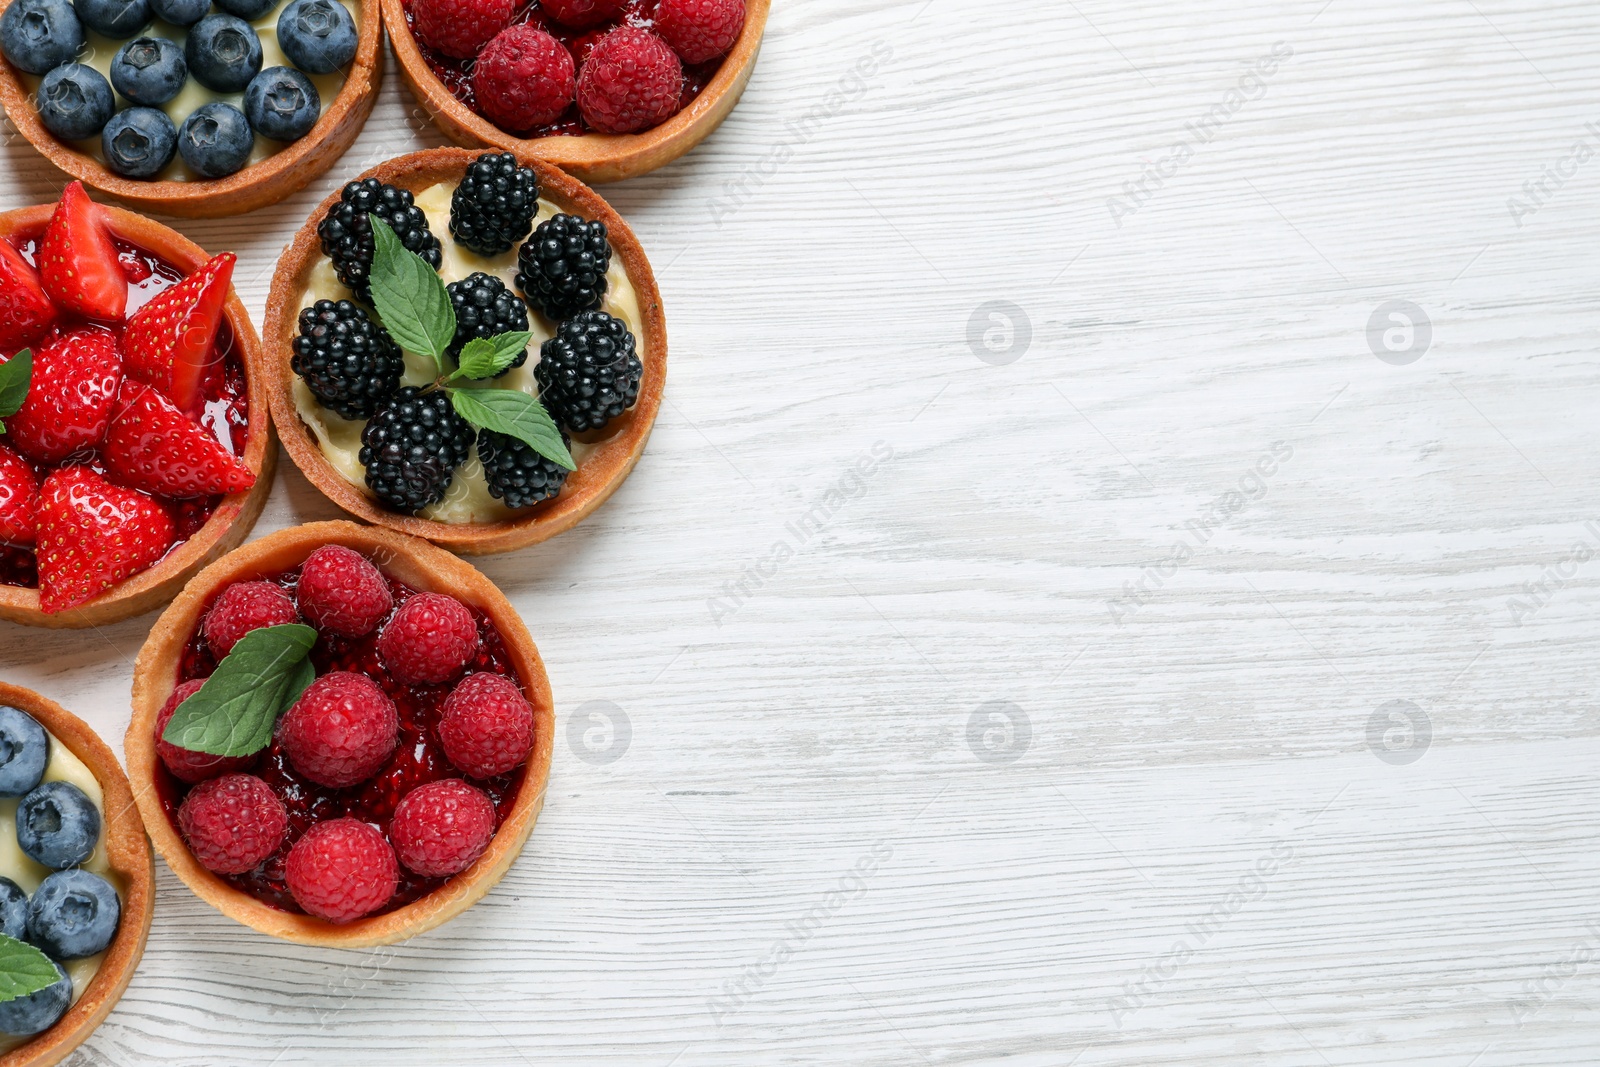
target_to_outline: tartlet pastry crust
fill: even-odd
[[[578,524],[617,490],[639,460],[658,412],[666,376],[667,338],[659,288],[641,245],[624,220],[593,190],[545,161],[518,152],[518,160],[538,173],[542,196],[569,212],[605,222],[613,249],[638,294],[642,322],[636,348],[645,370],[636,404],[601,431],[603,439],[568,478],[559,497],[510,520],[491,523],[449,524],[388,511],[343,477],[325,458],[314,435],[299,417],[293,398],[292,342],[296,334],[300,300],[322,251],[315,227],[338,199],[337,191],[318,207],[280,257],[268,299],[258,375],[266,384],[273,415],[287,453],[308,479],[332,501],[361,520],[423,538],[463,554],[499,553],[541,542]],[[481,150],[439,148],[402,156],[360,174],[415,192],[444,181],[458,181]]]
[[[143,180],[120,177],[99,161],[54,137],[43,125],[17,70],[0,56],[0,105],[23,136],[61,171],[129,205],[172,216],[201,218],[226,217],[247,213],[289,197],[325,171],[353,144],[375,103],[384,65],[380,0],[361,0],[357,50],[339,92],[310,132],[271,156],[224,178],[192,181]],[[1,13],[14,0],[0,0]]]
[[[527,139],[505,132],[455,98],[426,65],[405,18],[403,0],[382,0],[384,16],[403,79],[412,94],[447,138],[468,148],[490,147],[541,158],[592,184],[613,182],[644,174],[679,158],[700,143],[723,122],[738,101],[753,72],[770,10],[770,0],[747,0],[746,25],[712,80],[690,105],[659,126],[637,134],[609,135],[596,133]]]
[[[429,930],[465,910],[497,883],[520,853],[543,804],[553,751],[554,709],[547,674],[530,634],[504,595],[479,571],[455,556],[416,538],[340,520],[314,523],[279,531],[244,546],[203,570],[160,617],[138,656],[134,672],[133,711],[124,746],[131,781],[138,783],[137,801],[155,846],[174,873],[202,898],[227,916],[268,935],[303,944],[353,948],[390,944]],[[341,925],[272,908],[215,876],[195,860],[163,808],[154,786],[157,766],[154,727],[159,710],[176,686],[181,658],[212,597],[227,585],[299,566],[313,550],[327,544],[341,544],[371,557],[385,571],[419,590],[447,593],[485,613],[498,629],[535,713],[535,743],[517,799],[481,859],[425,897],[388,913]]]
[[[38,590],[0,585],[0,618],[26,625],[62,629],[80,629],[113,623],[148,612],[171,599],[202,566],[244,541],[267,501],[277,460],[267,400],[267,384],[260,375],[259,340],[248,313],[235,291],[230,292],[224,314],[241,352],[249,393],[248,439],[242,460],[257,477],[251,489],[226,496],[200,531],[150,569],[118,585],[84,605],[48,616],[40,610]],[[187,274],[197,270],[209,257],[203,249],[172,229],[136,213],[110,205],[99,205],[115,235],[183,270]],[[0,238],[41,233],[55,205],[42,205],[0,213]]]
[[[150,844],[127,778],[111,749],[85,722],[50,700],[30,690],[0,682],[0,703],[27,711],[87,766],[99,783],[103,794],[103,833],[108,862],[123,881],[119,929],[88,988],[54,1027],[0,1057],[0,1067],[49,1067],[62,1061],[105,1019],[127,987],[140,960],[151,927],[154,899],[154,870]]]

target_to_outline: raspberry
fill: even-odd
[[[252,775],[235,773],[202,782],[189,793],[179,809],[178,822],[184,837],[196,859],[207,869],[220,874],[241,874],[254,869],[277,851],[287,831],[287,814],[284,805],[263,780]]]
[[[445,682],[461,672],[477,653],[479,646],[478,629],[470,611],[459,601],[442,594],[420,593],[405,601],[386,626],[378,641],[379,654],[396,680],[404,684]]]
[[[277,736],[293,769],[316,783],[331,788],[346,788],[373,777],[389,759],[398,743],[398,715],[393,702],[368,676],[337,670],[317,679],[283,717]]]
[[[446,55],[458,58],[470,58],[478,54],[486,43],[509,24],[516,5],[514,0],[413,0],[411,11],[414,31],[425,43]]]
[[[694,64],[706,62],[724,54],[733,46],[743,27],[746,15],[745,0],[661,0],[654,25],[655,32],[670,46],[685,63]]]
[[[483,854],[494,834],[496,811],[490,799],[482,792],[460,779],[445,779],[423,785],[409,792],[396,807],[389,830],[399,860],[406,868],[423,877],[445,877],[456,874],[470,866]]]
[[[474,67],[471,80],[479,109],[490,121],[509,132],[524,132],[558,120],[576,99],[575,65],[571,53],[549,34],[524,22],[501,31],[485,46]]]
[[[387,584],[378,568],[358,552],[341,545],[327,545],[317,549],[306,560],[298,580],[296,596],[300,611],[308,622],[319,629],[348,637],[360,637],[372,632],[393,608],[393,601]]]
[[[181,781],[192,784],[221,775],[246,770],[254,766],[257,756],[225,757],[185,749],[164,740],[162,734],[179,705],[203,686],[205,679],[193,679],[178,686],[158,713],[155,729],[157,753],[170,772]]]
[[[446,755],[454,766],[470,777],[481,779],[505,774],[521,764],[527,757],[534,739],[534,712],[517,684],[505,676],[489,673],[477,673],[469,676],[456,686],[444,703],[438,727],[438,734]]]
[[[625,5],[625,0],[542,0],[540,5],[546,14],[557,22],[570,27],[579,28],[589,26],[617,16]]]
[[[384,906],[394,895],[400,878],[395,852],[379,829],[349,817],[329,820],[312,826],[291,848],[285,860],[284,880],[295,901],[307,913],[334,923],[352,922]]]
[[[268,582],[253,581],[234,584],[223,591],[209,611],[203,625],[205,635],[214,654],[220,661],[246,633],[259,628],[292,623],[298,618],[293,601],[280,587]]]
[[[590,127],[602,133],[627,134],[654,127],[677,112],[684,76],[679,58],[664,41],[650,32],[622,25],[605,36],[593,48],[578,78],[577,98],[582,117]]]

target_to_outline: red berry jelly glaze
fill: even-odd
[[[213,343],[213,372],[203,387],[206,400],[200,423],[235,456],[242,456],[246,445],[249,417],[248,387],[243,361],[227,319],[222,320]],[[179,268],[118,238],[112,238],[128,285],[127,316],[186,277]],[[173,515],[177,534],[168,554],[200,531],[222,501],[221,496],[177,501],[163,499]],[[29,547],[0,545],[0,584],[37,589],[38,582],[35,552]],[[30,264],[36,264],[37,244],[40,231],[14,244]],[[84,326],[84,322],[64,315],[49,336],[53,337]],[[98,455],[72,458],[105,475],[105,468]],[[49,469],[35,465],[35,472],[42,481]]]
[[[536,0],[524,0],[512,19],[512,24],[530,23],[551,34],[567,48],[580,68],[594,44],[611,29],[626,25],[648,30],[653,28],[659,0],[630,0],[618,17],[591,27],[572,29],[545,17]],[[410,0],[405,0],[406,20],[418,49],[430,69],[453,96],[480,116],[471,80],[475,59],[457,59],[434,51],[414,33]],[[684,64],[684,85],[679,102],[680,112],[699,95],[721,67],[723,56],[700,64]],[[582,119],[575,102],[562,117],[553,123],[527,130],[506,131],[528,139],[557,135],[574,136],[593,132]]]
[[[252,772],[264,779],[286,806],[289,828],[281,849],[255,870],[242,875],[219,876],[234,887],[279,910],[302,913],[284,883],[284,864],[290,847],[314,823],[345,816],[361,819],[386,833],[396,804],[413,788],[432,781],[461,776],[447,761],[436,730],[445,699],[459,679],[437,685],[404,686],[387,677],[376,650],[379,628],[364,638],[348,638],[321,632],[310,656],[319,676],[336,669],[367,674],[394,700],[399,718],[399,742],[388,764],[371,780],[346,789],[327,789],[297,774],[275,740],[265,751]],[[480,651],[465,673],[488,672],[517,677],[501,636],[486,615],[470,607],[480,632]],[[525,773],[525,765],[504,776],[473,782],[491,798],[496,810],[496,831],[513,807]],[[195,633],[186,649],[176,683],[209,676],[217,664],[202,631]],[[401,868],[399,887],[388,905],[373,914],[382,914],[415,901],[443,885],[448,878],[423,878]],[[172,826],[177,827],[177,812],[190,787],[170,774],[158,760],[156,770],[156,789]],[[385,574],[396,608],[418,591]],[[280,574],[259,576],[292,592],[298,578],[299,568]]]

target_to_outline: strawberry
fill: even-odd
[[[58,336],[34,352],[30,387],[20,410],[5,422],[10,445],[38,464],[58,464],[74,453],[97,446],[105,434],[122,375],[122,362],[112,333],[93,327]]]
[[[101,451],[109,477],[122,486],[173,498],[184,498],[224,494],[251,488],[255,481],[253,473],[219,444],[218,440],[182,413],[170,400],[150,386],[126,377],[122,383],[109,430]]]
[[[32,545],[35,540],[38,493],[38,479],[32,467],[13,450],[0,444],[0,541],[15,545]]]
[[[44,290],[59,308],[94,320],[121,321],[126,308],[127,284],[102,210],[91,202],[79,181],[69,182],[41,238],[37,259]]]
[[[57,312],[45,294],[38,273],[9,242],[0,238],[0,351],[13,352],[33,343],[45,335],[55,321]]]
[[[37,538],[40,603],[42,611],[50,615],[82,604],[120,582],[146,570],[164,555],[174,539],[173,521],[165,506],[145,494],[113,485],[88,467],[75,466],[58,469],[46,478],[40,493]]]
[[[161,390],[183,411],[196,415],[202,402],[202,387],[208,370],[216,360],[211,349],[224,309],[236,256],[224,252],[212,258],[197,271],[149,302],[131,316],[124,331],[123,344],[128,374]]]

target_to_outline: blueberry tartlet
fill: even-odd
[[[615,490],[638,460],[659,405],[666,361],[665,322],[651,269],[627,225],[593,191],[550,165],[506,154],[440,149],[399,158],[346,185],[313,216],[281,259],[268,305],[268,345],[262,352],[276,419],[290,456],[333,501],[362,518],[468,553],[502,551],[540,541],[579,522]]]

